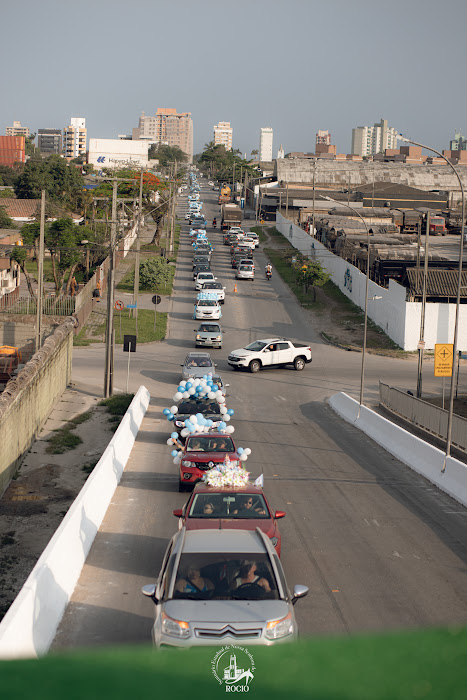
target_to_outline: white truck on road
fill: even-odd
[[[302,370],[306,364],[312,362],[311,349],[307,344],[294,343],[284,338],[270,338],[257,340],[251,343],[244,348],[233,350],[228,357],[228,364],[235,369],[238,368],[245,368],[254,373],[267,366],[283,366],[292,364],[296,370]]]

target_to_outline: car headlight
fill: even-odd
[[[279,538],[277,537],[271,537],[270,540],[274,547],[277,547],[279,540]]]
[[[216,336],[215,340],[220,341],[222,340],[222,336],[221,335],[217,335],[219,336]]]
[[[189,626],[187,622],[183,621],[176,620],[170,617],[163,612],[161,617],[162,619],[162,633],[166,634],[169,636],[184,639],[188,638],[190,634]]]
[[[187,461],[183,460],[181,465],[188,468],[196,466],[195,465],[195,463],[190,462],[192,461]]]
[[[201,335],[197,334],[196,339],[199,340],[201,339]]]
[[[265,636],[269,639],[274,640],[282,638],[289,635],[293,633],[293,622],[291,612],[287,616],[281,619],[268,622],[266,631]]]

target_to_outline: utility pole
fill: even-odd
[[[314,237],[315,233],[315,186],[316,164],[316,159],[314,160],[313,179],[313,203],[312,224],[312,237]]]
[[[45,190],[42,190],[41,195],[40,229],[39,249],[38,272],[37,303],[36,334],[36,341],[35,350],[36,352],[41,348],[42,332],[42,319],[43,297],[43,274],[44,252],[45,211]]]
[[[133,310],[136,323],[136,336],[138,336],[138,309],[139,277],[140,255],[140,236],[143,218],[142,203],[143,181],[143,169],[142,167],[140,177],[140,186],[139,193],[137,227],[136,249],[135,262],[134,284],[133,303],[137,305]]]
[[[422,381],[423,361],[424,347],[425,343],[424,336],[426,302],[427,272],[428,274],[428,254],[429,236],[430,216],[427,212],[425,247],[424,269],[423,280],[422,305],[421,311],[420,338],[418,348],[418,361],[417,384],[417,389],[416,394],[418,399],[422,397]]]
[[[111,397],[113,392],[114,336],[113,324],[114,308],[114,288],[115,266],[115,251],[117,236],[117,180],[113,180],[112,209],[111,232],[109,266],[107,282],[107,316],[106,339],[105,367],[104,388],[104,398]]]

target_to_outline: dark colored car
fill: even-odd
[[[225,462],[224,461],[227,454],[231,460],[239,461],[239,457],[232,436],[219,433],[213,433],[211,434],[201,433],[188,436],[185,444],[180,463],[179,491],[184,491],[193,487],[197,482],[201,480],[205,472],[211,469],[217,464]]]
[[[184,526],[187,530],[198,529],[233,529],[254,530],[258,527],[269,537],[279,557],[281,553],[281,536],[276,521],[286,516],[284,511],[272,511],[261,487],[251,485],[240,487],[213,487],[201,482],[196,484],[188,501],[182,509],[173,510],[173,515],[180,518],[180,527]]]
[[[193,270],[196,265],[201,264],[205,264],[209,265],[210,263],[210,257],[207,255],[202,254],[204,255],[195,255],[193,259]]]
[[[212,272],[210,264],[203,263],[199,263],[199,264],[193,266],[193,280],[195,280],[199,272]]]
[[[201,412],[204,418],[209,419],[213,421],[213,428],[217,428],[219,423],[222,421],[222,415],[220,412],[220,406],[217,401],[205,398],[200,399],[191,399],[183,400],[178,406],[178,411],[173,422],[178,431],[183,430],[185,420],[191,416]],[[183,437],[179,436],[179,441],[183,444],[187,441]]]

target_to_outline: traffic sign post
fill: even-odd
[[[120,342],[122,338],[122,319],[121,312],[124,307],[124,305],[122,301],[118,300],[116,300],[114,305],[115,309],[119,311],[120,323]]]
[[[126,308],[129,309],[129,314],[128,318],[132,317],[131,316],[131,310],[133,309],[137,309],[137,303],[133,303],[131,304],[127,304]],[[138,334],[138,317],[136,311],[135,314],[136,323],[135,321],[136,331],[136,338]]]
[[[442,407],[444,411],[445,395],[445,377],[451,377],[453,370],[453,344],[435,344],[435,346],[434,377],[442,377]]]
[[[155,306],[154,321],[154,334],[156,331],[156,318],[157,306],[160,302],[161,304],[161,296],[156,294],[152,298],[152,302]]]

